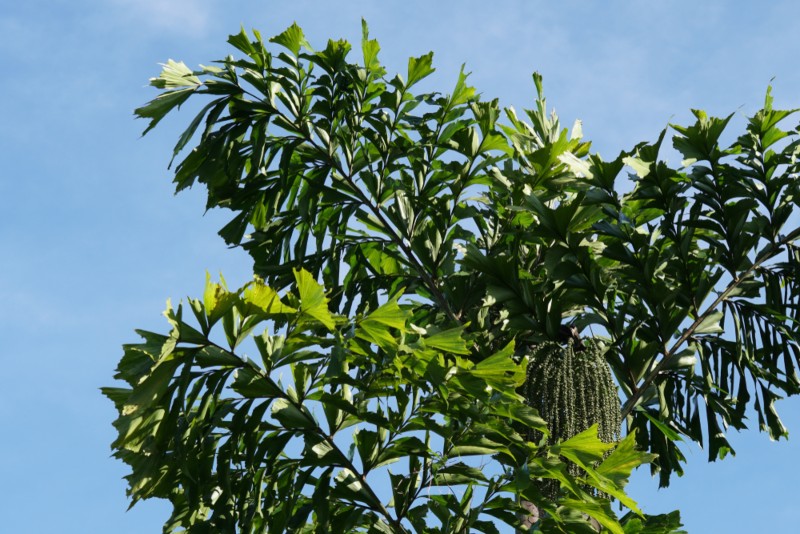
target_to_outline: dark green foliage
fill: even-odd
[[[623,517],[621,521],[624,527],[625,534],[688,534],[680,528],[682,526],[678,512],[672,512],[672,513],[654,516],[648,515],[641,517],[631,513]]]
[[[563,532],[577,511],[587,509],[589,515],[619,534],[623,532],[607,500],[588,494],[583,485],[611,494],[640,514],[621,490],[632,468],[650,458],[634,450],[632,438],[621,442],[606,460],[575,478],[558,458],[585,458],[593,467],[610,448],[589,434],[560,444],[557,450],[527,442],[514,426],[546,433],[546,425],[515,391],[525,381],[525,363],[514,363],[512,346],[477,364],[464,357],[469,352],[460,330],[422,332],[410,322],[411,314],[393,299],[368,314],[349,319],[330,313],[328,298],[307,271],[296,271],[293,291],[281,296],[258,279],[233,292],[208,280],[203,299],[189,302],[195,321],[184,320],[182,307],[165,310],[171,330],[167,336],[142,331],[143,343],[127,345],[116,375],[126,386],[103,389],[119,410],[115,456],[130,465],[129,494],[133,503],[148,498],[168,499],[174,508],[164,532],[281,532],[348,533],[352,532],[425,533],[497,532],[496,521],[516,524],[516,497],[536,502],[553,517],[548,531]],[[564,488],[564,496],[547,500],[531,481],[552,480]],[[238,348],[251,338],[256,358],[247,358]],[[214,341],[211,334],[221,322],[225,340]],[[493,469],[479,469],[490,455]]]
[[[480,274],[480,286],[491,308],[471,316],[487,343],[501,331],[510,331],[527,344],[555,339],[566,317],[581,329],[590,328],[607,337],[607,359],[620,388],[628,431],[636,430],[640,446],[659,455],[652,466],[666,486],[673,471],[681,474],[684,457],[677,444],[683,436],[706,447],[711,461],[733,452],[724,435],[728,425],[742,430],[752,418],[775,439],[788,436],[774,406],[777,399],[800,392],[800,360],[798,239],[800,230],[790,216],[799,203],[798,127],[780,127],[793,112],[774,110],[769,92],[763,109],[748,121],[745,133],[726,148],[719,139],[729,122],[696,111],[697,122],[689,127],[675,126],[674,146],[687,158],[675,169],[659,159],[666,130],[654,144],[644,143],[608,162],[588,153],[588,146],[561,129],[555,116],[547,116],[541,92],[536,110],[526,112],[533,122],[529,126],[507,109],[510,126],[502,126],[514,151],[498,170],[496,187],[490,186],[478,220],[481,234],[462,262],[467,271]],[[629,193],[619,193],[619,179],[627,174],[633,182]]]
[[[231,209],[231,221],[219,231],[227,243],[248,250],[260,281],[246,298],[209,284],[202,306],[192,304],[198,325],[179,324],[168,337],[147,333],[145,344],[127,348],[118,375],[129,387],[105,390],[121,410],[115,452],[131,464],[131,496],[171,498],[177,510],[168,530],[214,521],[246,531],[264,530],[265,517],[305,532],[331,525],[347,530],[453,532],[469,528],[493,532],[486,514],[514,523],[512,499],[535,501],[548,511],[542,530],[580,532],[590,514],[612,532],[623,532],[607,502],[581,489],[585,483],[635,509],[621,489],[633,465],[654,457],[634,452],[633,443],[658,457],[651,464],[666,485],[672,473],[682,473],[681,438],[705,445],[712,460],[732,452],[723,430],[745,427],[748,414],[775,439],[788,434],[774,409],[777,398],[799,393],[800,230],[791,215],[800,201],[800,135],[786,120],[795,112],[774,109],[771,94],[732,144],[722,142],[732,122],[697,111],[694,124],[673,126],[672,144],[686,159],[674,166],[659,159],[667,132],[608,161],[591,152],[578,123],[568,132],[547,108],[539,75],[534,76],[537,97],[534,108],[520,113],[479,97],[462,72],[450,93],[415,93],[416,84],[433,71],[431,54],[409,59],[407,73],[388,78],[365,26],[359,61],[350,60],[351,44],[340,40],[314,51],[295,24],[268,42],[242,31],[228,40],[238,53],[198,72],[171,60],[152,82],[161,95],[136,111],[152,127],[189,98],[209,99],[175,145],[177,191],[201,183],[208,191],[207,206]],[[587,430],[557,445],[521,444],[507,424],[526,406],[515,396],[514,349],[555,340],[566,321],[604,341],[606,359],[619,386],[627,437],[595,468],[611,448]],[[392,502],[371,494],[343,460],[313,440],[339,425],[339,413],[353,427],[361,426],[348,461],[374,462],[373,451],[393,447],[407,469],[391,473]],[[492,478],[454,459],[454,453],[492,456],[502,474]],[[436,458],[439,482],[459,487],[458,493],[425,493],[420,490]],[[536,479],[558,479],[562,490],[557,504],[536,493]],[[366,408],[352,409],[332,388],[341,383],[362,394]],[[253,338],[262,364],[257,368],[233,350]],[[376,403],[407,410],[395,423],[373,415]],[[395,302],[405,315],[387,324],[375,316],[387,302]],[[220,321],[230,349],[222,349],[211,328]],[[585,470],[581,481],[568,474],[564,458]],[[428,364],[416,364],[414,343],[423,343]],[[281,452],[290,441],[306,452],[304,457]],[[409,406],[425,407],[425,423],[412,417]],[[439,437],[437,451],[420,437],[425,431]],[[631,532],[646,531],[644,519],[625,523]],[[252,329],[268,320],[267,335]],[[272,376],[283,368],[285,383]],[[304,401],[319,403],[316,413]]]

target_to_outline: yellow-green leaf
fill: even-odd
[[[625,437],[616,447],[613,452],[594,470],[600,475],[609,479],[621,489],[627,484],[631,471],[640,465],[651,462],[658,456],[636,450],[635,431]]]
[[[266,285],[261,280],[257,280],[246,287],[243,293],[243,303],[253,306],[263,313],[268,314],[273,314],[296,313],[296,309],[284,304],[275,290]]]
[[[295,269],[294,272],[300,299],[300,312],[320,322],[329,330],[333,331],[335,327],[333,317],[328,308],[328,300],[324,293],[323,287],[317,283],[309,272],[303,269]]]
[[[222,285],[211,281],[210,275],[206,272],[206,283],[204,291],[203,301],[206,314],[211,325],[227,313],[236,303],[239,297],[238,293],[231,293]]]
[[[301,48],[312,49],[306,39],[302,30],[296,23],[294,23],[280,34],[270,39],[270,41],[281,45],[287,48],[296,56],[299,54]]]
[[[432,66],[433,51],[417,58],[409,58],[408,63],[408,78],[406,88],[410,87],[422,79],[433,73],[435,69]]]
[[[598,425],[596,424],[586,430],[552,448],[556,452],[583,467],[589,466],[593,463],[601,460],[606,452],[613,448],[614,444],[605,443],[598,438]]]

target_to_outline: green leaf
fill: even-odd
[[[534,408],[522,403],[513,403],[512,401],[504,399],[491,407],[492,411],[497,414],[526,425],[528,428],[535,429],[545,434],[548,434],[547,424],[545,420],[541,418],[539,414]]]
[[[246,31],[242,26],[238,34],[233,34],[229,35],[227,42],[239,50],[249,55],[255,52],[254,48]]]
[[[276,314],[288,314],[297,313],[296,309],[283,303],[276,291],[264,284],[262,280],[258,279],[246,286],[242,295],[242,302],[256,309],[262,313],[269,315]]]
[[[466,341],[462,338],[463,327],[459,327],[435,333],[431,335],[424,337],[423,341],[426,347],[440,350],[448,353],[460,355],[469,355],[470,353],[466,345]]]
[[[349,469],[342,469],[335,478],[337,484],[331,496],[333,496],[345,499],[351,499],[368,504],[371,508],[378,509],[383,505],[375,498],[375,495],[366,488],[363,481],[354,473]]]
[[[410,315],[410,313],[401,309],[398,304],[398,297],[395,296],[361,320],[361,324],[368,323],[378,323],[397,330],[401,332],[405,331],[406,323]]]
[[[280,398],[273,402],[271,414],[274,418],[288,429],[313,429],[315,425],[313,418],[304,407],[299,408],[286,399]]]
[[[487,481],[485,474],[479,468],[468,465],[462,462],[459,462],[446,466],[440,469],[434,473],[433,481],[433,485],[448,486],[466,484],[472,484],[478,482],[483,482]]]
[[[719,321],[724,318],[724,313],[721,311],[716,311],[705,316],[694,330],[694,334],[714,334],[721,333],[724,331]]]
[[[603,504],[596,502],[581,501],[574,499],[564,499],[559,502],[564,506],[576,510],[593,518],[597,521],[610,532],[614,534],[626,534],[616,519],[608,504]]]
[[[457,83],[450,97],[452,107],[453,106],[458,106],[466,103],[472,100],[475,95],[475,88],[467,85],[466,82],[469,74],[464,72],[465,65],[462,64]]]
[[[587,467],[591,465],[595,462],[601,461],[605,453],[614,447],[613,443],[609,444],[602,441],[598,438],[598,426],[595,424],[586,430],[559,444],[552,447],[553,451],[569,459],[582,467]]]
[[[167,389],[180,363],[178,359],[166,359],[157,363],[152,369],[148,376],[140,383],[135,386],[126,401],[123,411],[123,415],[148,408],[159,403],[162,398],[167,394]]]
[[[171,165],[175,158],[191,139],[194,135],[202,120],[206,115],[208,111],[217,106],[220,106],[220,102],[221,101],[215,100],[204,107],[195,117],[187,128],[181,135],[173,150],[173,157],[169,164]],[[148,126],[148,130],[156,125],[152,123]],[[221,104],[226,105],[223,101]]]
[[[487,134],[482,141],[480,147],[480,152],[499,151],[504,153],[509,156],[513,153],[513,149],[509,146],[505,137],[495,133]]]
[[[627,485],[631,472],[636,468],[643,464],[649,463],[656,458],[656,455],[646,453],[636,450],[635,431],[626,436],[623,440],[618,443],[612,452],[595,470],[599,474],[609,479],[619,488],[623,488]]]
[[[312,435],[306,438],[307,446],[314,443],[310,448],[310,452],[313,456],[319,467],[326,466],[339,466],[346,465],[348,461],[337,448],[333,446],[329,440],[326,440],[321,437]]]
[[[693,113],[698,121],[692,126],[686,127],[670,124],[680,135],[673,136],[673,146],[685,156],[684,164],[688,165],[696,161],[712,160],[716,157],[719,151],[717,142],[733,115],[732,114],[723,119],[708,116],[705,111],[693,109]]]
[[[149,102],[144,106],[137,108],[134,112],[137,118],[147,118],[151,119],[142,135],[146,134],[151,130],[171,111],[185,102],[194,92],[194,88],[165,92]]]
[[[452,149],[472,159],[477,156],[481,146],[481,141],[477,129],[473,127],[466,127],[458,130],[452,134],[447,143]]]
[[[409,58],[408,63],[408,71],[406,89],[410,88],[415,84],[435,71],[435,70],[432,66],[433,52],[430,52],[417,58]]]
[[[369,39],[369,32],[367,22],[362,17],[362,49],[364,64],[367,70],[374,71],[382,70],[378,59],[378,55],[380,48],[378,41]]]
[[[270,41],[278,44],[290,50],[295,56],[299,55],[301,48],[305,48],[310,51],[312,49],[306,39],[302,30],[296,23],[294,23],[280,34],[270,39]]]
[[[637,516],[631,512],[625,515],[620,521],[623,526],[625,534],[687,534],[687,532],[680,529],[682,525],[679,511],[674,511],[668,514]]]
[[[369,342],[378,344],[381,348],[388,349],[391,347],[396,347],[398,343],[396,335],[389,330],[390,328],[397,330],[402,334],[405,330],[406,322],[409,314],[401,309],[397,302],[397,296],[390,300],[359,321],[357,322],[356,336]]]
[[[325,296],[323,287],[317,283],[309,272],[303,269],[295,269],[294,272],[300,299],[300,313],[306,315],[321,323],[330,331],[335,330],[335,322],[328,308],[328,298]]]
[[[637,408],[637,412],[642,414],[655,426],[669,439],[673,441],[682,441],[681,436],[676,431],[665,424],[665,423],[649,413],[646,409]]]
[[[418,438],[414,436],[408,436],[396,439],[385,447],[381,453],[375,466],[376,467],[380,466],[404,457],[428,457],[432,456],[432,452],[428,446]]]
[[[211,281],[210,274],[206,272],[206,281],[203,299],[204,308],[210,325],[212,325],[232,309],[237,303],[239,299],[239,294],[230,292],[222,285]]]
[[[513,388],[521,386],[524,382],[526,378],[526,365],[523,363],[517,363],[513,360],[515,345],[513,339],[500,351],[477,363],[471,371],[473,375],[478,376],[492,382],[495,386],[500,385],[506,385]]]
[[[204,367],[222,366],[223,367],[242,367],[243,361],[234,354],[219,347],[213,345],[209,345],[204,347],[195,354],[195,361],[199,366]]]
[[[236,370],[234,381],[231,387],[245,398],[272,398],[282,396],[283,392],[272,379],[249,367],[244,367]]]
[[[355,444],[365,471],[370,470],[375,467],[375,463],[380,451],[380,444],[378,433],[373,431],[367,430],[360,428],[353,433],[353,440]]]

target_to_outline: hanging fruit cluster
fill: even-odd
[[[547,441],[552,444],[568,439],[594,425],[598,424],[598,436],[602,441],[610,443],[619,440],[621,424],[621,408],[617,389],[601,348],[590,340],[585,340],[579,346],[571,339],[564,345],[554,342],[546,342],[533,347],[527,372],[527,379],[521,391],[529,404],[538,410],[542,418],[547,421],[550,434]],[[543,491],[553,497],[558,493],[558,482],[551,481],[543,486]],[[530,441],[539,442],[543,437],[540,432],[531,431],[527,437]],[[572,463],[569,467],[571,475],[581,476],[581,469]]]

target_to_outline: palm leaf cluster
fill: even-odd
[[[437,429],[416,426],[413,431],[436,434],[444,447],[455,436],[445,426],[478,437],[469,452],[511,459],[497,468],[516,472],[487,481],[466,468],[448,480],[469,489],[445,496],[432,493],[424,513],[439,518],[435,526],[418,520],[399,496],[366,504],[352,497],[348,502],[385,529],[454,532],[480,517],[489,508],[471,505],[475,489],[502,491],[549,507],[547,528],[575,531],[587,513],[616,533],[622,528],[607,503],[580,488],[585,483],[635,508],[622,491],[625,470],[610,467],[609,459],[635,441],[664,483],[685,463],[680,440],[701,443],[715,460],[733,451],[725,437],[725,427],[744,428],[752,418],[775,439],[787,435],[774,405],[780,397],[799,393],[800,233],[794,212],[800,199],[800,130],[789,122],[794,111],[776,109],[769,91],[762,109],[742,123],[696,111],[692,125],[672,125],[671,144],[684,158],[676,165],[663,160],[669,142],[666,129],[653,143],[641,143],[608,161],[592,151],[578,122],[567,130],[546,104],[540,75],[534,75],[535,107],[520,112],[479,96],[463,70],[448,93],[418,90],[433,70],[431,53],[410,59],[405,73],[390,77],[378,59],[380,48],[364,29],[359,60],[351,60],[352,45],[339,39],[316,51],[295,24],[269,41],[243,31],[228,40],[237,53],[196,71],[171,60],[151,83],[161,94],[135,112],[153,127],[181,105],[206,99],[174,148],[176,190],[200,184],[207,190],[207,207],[231,209],[231,219],[219,232],[226,242],[251,254],[254,274],[287,306],[304,313],[294,295],[300,271],[325,288],[326,310],[340,319],[319,324],[332,338],[317,337],[316,327],[298,334],[316,363],[288,361],[298,399],[328,400],[334,381],[370,380],[370,371],[340,366],[348,345],[332,339],[366,331],[377,359],[389,357],[395,373],[408,372],[393,358],[421,336],[458,332],[438,349],[431,370],[414,368],[429,384],[417,383]],[[226,485],[283,457],[258,440],[287,428],[304,439],[308,436],[270,403],[251,416],[209,411],[236,383],[228,367],[204,369],[202,359],[179,365],[170,348],[177,338],[191,346],[221,346],[200,318],[203,341],[182,327],[143,352],[147,358],[124,358],[119,375],[129,386],[109,393],[120,409],[118,454],[153,441],[138,435],[167,414],[192,429],[157,450],[171,461],[133,460],[132,495],[170,497],[161,491],[142,492],[139,479],[183,480],[188,509],[212,495],[231,495]],[[602,340],[605,358],[618,385],[626,439],[595,469],[612,446],[573,435],[570,446],[492,439],[504,423],[494,403],[519,401],[514,391],[498,392],[488,377],[517,373],[491,359],[501,354],[515,365],[525,356],[524,348],[554,342],[566,321]],[[276,478],[264,474],[247,498],[265,507],[260,491],[290,484],[296,493],[322,491],[330,478],[343,487],[358,487],[343,470],[355,471],[339,458],[322,475],[302,461]],[[268,337],[253,336],[263,365],[252,381],[260,387],[273,370],[280,345],[272,324]],[[248,306],[231,297],[241,317],[219,312],[225,336],[239,343],[236,332],[254,334]],[[249,442],[230,446],[218,433],[239,421],[268,421]],[[440,457],[447,466],[454,458],[433,447],[407,449],[411,472]],[[404,311],[403,327],[363,322],[391,301]],[[532,494],[536,478],[558,479],[561,489],[556,501]],[[388,447],[396,437],[384,422],[372,419],[375,448]],[[226,511],[229,522],[258,531],[249,507]],[[395,387],[375,392],[362,384],[368,405],[380,396],[396,410]],[[325,514],[300,500],[277,499],[296,513],[303,505],[317,525]],[[124,421],[137,406],[158,406],[135,427]],[[455,398],[447,385],[463,368],[481,379],[462,378]],[[425,477],[391,484],[414,494]],[[219,450],[237,460],[240,472],[219,463]],[[566,471],[567,460],[585,469],[580,482]],[[486,400],[487,413],[468,411],[473,398]],[[475,372],[489,360],[499,367]],[[270,402],[289,402],[273,391]],[[294,324],[287,314],[275,324]]]

